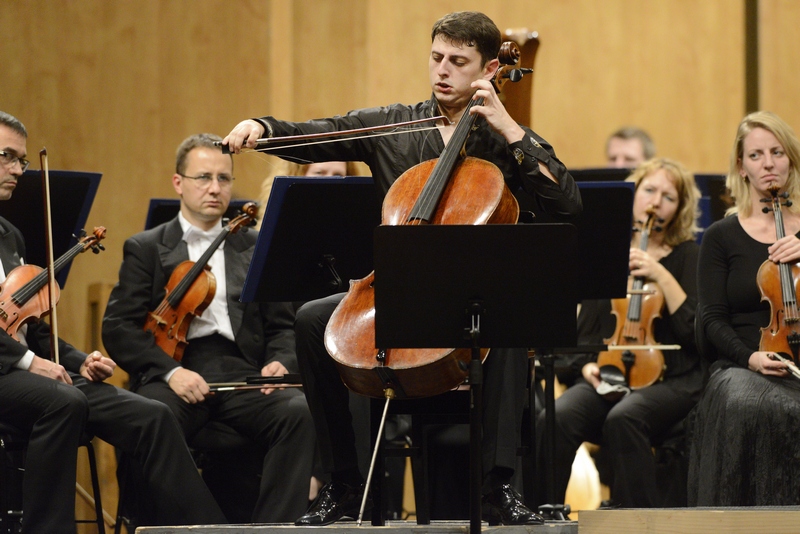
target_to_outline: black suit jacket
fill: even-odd
[[[156,345],[154,337],[143,329],[147,314],[161,303],[166,293],[165,288],[174,269],[181,263],[189,259],[187,244],[182,240],[183,232],[177,217],[168,222],[129,238],[125,243],[123,261],[119,274],[119,281],[112,291],[103,321],[102,335],[104,344],[111,357],[132,376],[134,387],[145,383],[181,365]],[[227,237],[224,248],[228,309],[237,345],[256,374],[269,362],[279,361],[291,372],[297,371],[293,325],[294,311],[290,303],[243,303],[239,301],[247,271],[254,251],[257,233],[240,231]]]
[[[4,218],[0,217],[0,256],[6,276],[15,268],[22,265],[25,252],[25,246],[22,234],[14,225]],[[37,319],[29,323],[25,338],[31,351],[38,356],[47,359],[51,358],[50,337],[50,329],[48,324]],[[28,349],[6,333],[5,329],[0,328],[0,374],[6,374],[11,371],[16,363],[24,356]],[[78,373],[87,356],[86,354],[65,342],[59,339],[59,361],[67,370],[73,373]],[[5,310],[14,290],[18,289],[4,286],[0,295],[0,302]]]

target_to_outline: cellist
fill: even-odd
[[[239,297],[255,246],[256,232],[231,232],[210,257],[208,264],[216,286],[210,305],[189,323],[186,346],[180,363],[156,344],[153,333],[142,330],[149,311],[155,310],[163,300],[173,271],[185,261],[197,262],[223,230],[222,219],[230,202],[234,180],[232,157],[213,144],[221,139],[213,134],[196,134],[185,139],[176,150],[176,165],[170,181],[180,198],[180,212],[172,220],[128,238],[125,243],[118,282],[111,293],[103,322],[103,341],[108,351],[132,377],[132,389],[145,397],[162,401],[170,407],[189,441],[209,421],[220,421],[265,448],[260,489],[251,518],[254,522],[277,523],[290,521],[307,506],[315,442],[311,416],[302,393],[292,389],[216,393],[209,397],[209,383],[243,381],[249,376],[276,376],[296,371],[293,324],[294,314],[292,303],[240,303]]]
[[[133,456],[143,467],[146,484],[156,503],[155,518],[158,524],[223,523],[225,518],[199,475],[176,422],[165,405],[102,382],[112,374],[117,364],[97,351],[87,354],[59,339],[60,364],[51,360],[48,323],[34,319],[18,331],[19,341],[0,329],[0,420],[29,435],[23,486],[23,532],[75,533],[75,488],[78,444],[85,430]],[[9,114],[0,111],[0,201],[9,200],[28,163],[26,157],[27,131],[21,122]],[[5,281],[8,274],[24,262],[25,248],[21,232],[8,221],[0,216],[0,281]],[[5,300],[14,290],[4,284],[0,296]],[[174,486],[178,480],[182,489],[179,495]]]
[[[382,197],[402,173],[418,163],[440,157],[472,98],[483,97],[484,103],[470,109],[479,118],[465,145],[466,154],[487,160],[498,166],[509,189],[531,195],[543,210],[566,219],[581,212],[580,196],[574,181],[549,144],[532,130],[519,126],[504,109],[490,82],[500,63],[497,58],[501,42],[501,32],[486,15],[476,12],[457,12],[446,15],[434,24],[428,66],[432,97],[413,105],[394,104],[384,107],[356,110],[345,115],[300,123],[282,121],[272,117],[242,121],[223,140],[234,153],[253,145],[259,137],[337,131],[444,115],[433,130],[293,148],[276,154],[304,161],[353,160],[367,163]],[[295,525],[325,525],[358,513],[365,481],[358,469],[347,389],[338,378],[338,370],[323,344],[324,329],[343,294],[307,303],[298,312],[296,326],[298,359],[305,390],[317,429],[323,465],[332,478],[306,513],[296,521]],[[526,507],[510,482],[515,467],[527,373],[527,349],[494,350],[484,365],[484,501],[493,519],[506,524],[541,523],[543,518]]]
[[[655,368],[654,384],[627,392],[621,391],[603,392],[596,353],[588,356],[589,361],[581,367],[581,378],[556,400],[556,441],[555,464],[556,498],[563,502],[576,450],[585,441],[600,444],[607,453],[611,469],[611,499],[616,505],[624,507],[658,507],[660,503],[651,440],[684,418],[698,400],[703,384],[702,366],[694,344],[694,320],[697,297],[696,281],[698,246],[696,241],[699,192],[692,174],[679,162],[665,158],[657,158],[643,162],[628,179],[635,184],[633,218],[637,231],[633,231],[629,261],[630,275],[656,284],[663,296],[663,308],[655,312],[661,317],[641,318],[638,327],[652,328],[651,337],[660,345],[679,345],[681,350],[660,350],[666,369],[659,363]],[[600,344],[615,331],[615,321],[627,321],[625,312],[612,315],[609,300],[583,301],[578,320],[579,344]],[[654,214],[655,222],[644,250],[639,246],[643,227],[648,219],[648,210]],[[653,362],[641,361],[640,366]]]

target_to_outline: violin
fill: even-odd
[[[608,345],[608,351],[599,352],[597,362],[602,376],[607,375],[611,377],[623,375],[625,385],[632,389],[642,388],[651,385],[662,378],[666,367],[663,354],[653,336],[653,322],[660,317],[666,300],[661,289],[655,282],[647,282],[644,277],[630,277],[627,298],[612,299],[612,313],[616,318],[616,327],[613,336],[603,341]],[[654,209],[650,207],[647,211],[648,218],[641,229],[640,250],[647,251],[650,234],[653,230],[660,231]]]
[[[228,223],[197,262],[187,260],[178,265],[172,273],[165,287],[166,295],[157,308],[148,314],[143,329],[153,335],[158,346],[177,361],[181,361],[187,344],[186,335],[192,319],[202,314],[212,301],[216,291],[216,281],[208,263],[214,253],[229,234],[235,233],[242,227],[252,225],[255,221],[258,208],[256,203],[250,202],[241,207],[243,213]]]
[[[797,286],[800,269],[799,264],[777,263],[767,260],[760,266],[757,276],[757,283],[762,296],[762,301],[767,300],[770,305],[770,324],[761,330],[759,350],[780,354],[797,365],[800,345],[800,316],[797,303]],[[765,213],[772,211],[774,216],[777,240],[785,237],[785,230],[780,206],[791,206],[791,202],[788,198],[788,193],[779,194],[778,185],[769,188],[771,199],[761,199],[762,202],[771,203],[771,207],[765,207],[761,210]]]
[[[0,286],[0,324],[5,331],[15,339],[19,341],[18,332],[21,326],[48,314],[51,309],[51,299],[48,291],[40,291],[49,283],[49,270],[33,265],[20,265],[11,271],[4,282]],[[77,244],[72,247],[53,263],[53,276],[57,273],[79,254],[90,249],[96,254],[105,249],[100,241],[105,238],[106,231],[105,227],[95,227],[91,235],[82,232]],[[60,292],[56,283],[53,301],[57,302],[60,296]]]
[[[472,350],[446,348],[424,349],[382,348],[375,346],[374,272],[361,280],[351,281],[349,290],[337,307],[327,325],[324,338],[326,348],[334,360],[346,386],[357,393],[376,398],[383,398],[393,395],[399,398],[414,398],[434,395],[448,391],[463,383],[468,376]],[[519,205],[505,183],[504,176],[494,164],[478,158],[463,156],[462,149],[477,117],[469,113],[472,106],[483,104],[483,98],[470,100],[448,143],[439,158],[423,162],[405,171],[391,186],[384,199],[382,213],[382,224],[400,225],[447,224],[473,225],[477,224],[516,223],[519,215]],[[515,43],[505,42],[501,48],[499,59],[503,65],[514,65],[519,57],[519,49]],[[494,82],[509,80],[498,69]],[[481,349],[481,360],[487,356],[489,349]]]

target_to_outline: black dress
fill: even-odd
[[[800,393],[800,382],[794,378],[768,377],[747,369],[748,357],[759,348],[760,328],[769,324],[769,305],[762,301],[756,280],[758,268],[768,257],[768,244],[758,242],[746,233],[735,215],[717,222],[707,230],[702,242],[698,272],[699,304],[706,335],[720,359],[711,367],[711,375],[702,399],[695,410],[691,443],[688,493],[690,506],[751,506],[800,504]]]

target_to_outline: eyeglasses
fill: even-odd
[[[210,186],[215,177],[212,174],[203,174],[196,176],[189,176],[178,173],[182,177],[187,179],[194,180],[198,187],[205,188]],[[221,188],[231,187],[235,178],[227,174],[220,174],[216,176],[217,182]]]
[[[0,160],[5,166],[11,167],[17,162],[20,164],[22,172],[26,171],[30,164],[30,161],[24,158],[19,157],[12,153],[0,150]]]

